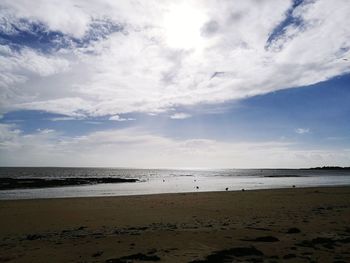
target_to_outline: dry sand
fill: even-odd
[[[82,198],[35,200],[0,201],[0,262],[150,262],[154,261],[167,262],[325,262],[350,262],[350,186],[336,188],[316,188],[203,193],[173,194],[125,197]]]

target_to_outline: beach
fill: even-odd
[[[295,188],[263,190],[168,194],[129,196],[18,200],[0,200],[0,262],[167,262],[328,262],[350,262],[350,187],[320,187],[318,188]]]

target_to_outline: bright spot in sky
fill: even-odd
[[[192,6],[189,4],[184,3],[176,5],[170,7],[168,11],[164,15],[164,27],[166,39],[167,44],[172,48],[187,49],[196,48],[200,47],[203,41],[201,34],[201,28],[206,21],[205,13],[201,11],[198,7]]]

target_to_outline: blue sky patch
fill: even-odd
[[[273,42],[277,39],[284,35],[285,31],[286,31],[287,27],[293,26],[296,27],[300,27],[303,25],[303,21],[300,18],[293,15],[293,11],[299,6],[303,4],[304,0],[293,0],[293,3],[291,7],[287,10],[285,15],[285,19],[283,20],[276,26],[268,37],[265,47],[268,48],[271,44]]]
[[[120,24],[116,24],[109,20],[94,20],[90,25],[89,29],[86,33],[83,38],[77,38],[64,34],[59,31],[51,31],[45,24],[24,19],[17,21],[17,23],[12,23],[3,18],[0,23],[6,23],[3,27],[10,28],[10,30],[0,30],[0,44],[9,46],[14,50],[19,51],[23,48],[30,48],[45,53],[52,53],[61,49],[71,48],[75,47],[77,48],[86,46],[95,41],[105,38],[110,34],[114,32],[122,32],[125,28]]]
[[[185,112],[192,116],[185,119],[170,119],[171,113],[162,113],[154,116],[142,113],[134,113],[119,115],[126,121],[115,121],[109,120],[109,116],[80,119],[65,120],[67,116],[49,113],[42,111],[23,111],[9,112],[1,119],[1,123],[13,123],[25,133],[31,133],[45,129],[53,129],[60,132],[66,136],[75,136],[82,135],[97,131],[113,129],[120,129],[134,127],[141,128],[170,138],[181,139],[204,138],[228,141],[249,141],[289,140],[301,142],[316,146],[318,145],[339,146],[349,145],[350,117],[350,92],[349,87],[350,75],[344,75],[321,83],[301,88],[293,88],[270,93],[239,101],[234,101],[217,105],[202,105],[200,109],[184,107],[177,108],[177,112]],[[304,129],[308,131],[300,135],[296,129]]]

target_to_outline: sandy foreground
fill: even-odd
[[[350,187],[338,187],[336,188],[315,188],[249,191],[152,195],[146,196],[56,199],[0,201],[0,262],[151,262],[155,261],[164,262],[350,262]]]

